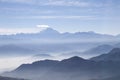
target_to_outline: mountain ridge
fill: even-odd
[[[101,61],[101,60],[99,61],[91,59],[84,59],[80,57],[76,56],[72,57],[69,57],[71,58],[60,60],[62,61],[54,60],[47,60],[37,61],[30,64],[23,64],[11,72],[6,73],[2,74],[9,77],[13,77],[17,76],[19,78],[24,78],[36,80],[44,79],[45,80],[54,80],[52,79],[58,80],[62,79],[62,80],[78,80],[80,79],[85,80],[89,80],[96,79],[97,80],[97,78],[102,80],[102,79],[106,79],[112,76],[118,76],[116,75],[120,74],[119,68],[120,66],[120,60],[119,61],[113,60],[115,61],[107,60]],[[112,56],[111,55],[111,53],[113,58],[114,56],[112,55],[120,54],[120,48],[115,48],[113,49],[112,49],[109,53],[102,56],[102,57],[108,55]],[[73,76],[73,78],[71,79],[71,77],[69,76]],[[111,57],[109,57],[107,58],[111,59]],[[120,59],[120,56],[118,56],[119,58]],[[101,77],[101,78],[99,77],[100,75]],[[48,75],[47,77],[45,76]],[[49,74],[50,73],[52,74]],[[56,76],[58,77],[55,77]]]
[[[120,48],[113,48],[111,51],[105,54],[104,54],[91,58],[91,60],[98,61],[120,61]]]
[[[28,80],[26,79],[20,79],[7,77],[0,76],[0,80]]]
[[[1,36],[10,36],[23,35],[28,35],[26,34],[30,35],[34,34],[32,35],[39,34],[44,34],[48,33],[59,34],[66,34],[77,35],[81,35],[79,34],[84,35],[90,34],[91,35],[96,35],[94,34],[105,36],[114,37],[114,36],[109,34],[105,34],[97,33],[93,31],[83,32],[73,32],[75,33],[65,32],[61,33],[58,31],[52,28],[47,28],[41,31],[36,33],[20,33],[16,34],[12,35],[14,34],[8,35],[0,35]]]
[[[47,32],[53,32],[61,34],[75,34],[73,35],[78,34],[97,34],[102,35],[111,36],[111,37],[115,35],[107,34],[98,33],[93,31],[89,31],[79,32],[81,31],[73,32],[60,32],[54,29],[49,27],[49,28],[44,29],[41,31],[34,33],[19,33],[7,35],[3,34],[5,35],[0,35],[1,36],[8,36],[19,35],[23,34],[21,35],[26,34],[35,34]],[[120,34],[116,35],[117,36]]]

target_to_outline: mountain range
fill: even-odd
[[[83,55],[87,55],[93,57],[91,56],[96,56],[100,55],[104,53],[108,53],[110,51],[117,46],[112,45],[104,44],[103,44],[104,45],[99,45],[95,47],[91,48],[87,50],[82,53]]]
[[[75,51],[76,52],[71,52],[60,54],[60,56],[68,57],[75,56],[80,56],[84,57],[89,58],[103,54],[107,53],[112,50],[112,49],[117,47],[120,48],[120,47],[119,47],[115,45],[112,45],[105,44],[101,45],[98,45],[96,46],[81,52]]]
[[[120,63],[120,56],[117,55],[119,55],[120,55],[120,48],[115,48],[110,51],[110,52],[106,54],[101,56],[101,55],[94,58],[88,59],[84,59],[80,57],[76,56],[66,59],[60,61],[54,60],[45,60],[34,62],[31,64],[24,64],[20,66],[16,69],[10,72],[4,73],[5,76],[13,77],[24,78],[35,80],[54,80],[52,79],[59,80],[107,80],[111,78],[111,79],[118,78],[117,76],[120,74],[120,69],[119,71]],[[117,56],[117,60],[116,57],[116,55]],[[99,59],[100,58],[102,59]]]
[[[110,45],[106,44],[100,45],[96,43],[66,43],[62,44],[62,43],[60,44],[33,44],[35,45],[31,44],[8,44],[0,46],[0,56],[3,57],[10,57],[9,55],[11,55],[11,57],[19,56],[33,56],[33,58],[43,58],[47,59],[48,58],[50,59],[56,56],[57,55],[63,57],[63,58],[75,56],[80,56],[84,57],[89,58],[103,54],[107,53],[114,48],[118,47],[119,49],[120,47],[118,46],[119,44],[120,43],[114,45]],[[81,51],[82,50],[84,51]]]
[[[49,55],[50,53],[54,55],[55,54],[69,53],[69,56],[71,52],[72,56],[74,53],[75,55],[77,51],[79,56],[79,53],[83,55],[85,54],[89,55],[94,56],[104,53],[106,53],[115,47],[112,45],[115,44],[117,45],[115,46],[120,46],[115,43],[119,42],[120,37],[106,34],[101,34],[90,31],[88,32],[81,32],[71,33],[67,32],[65,33],[61,33],[51,28],[48,28],[44,30],[37,33],[23,33],[11,35],[0,35],[0,54],[1,56],[5,56],[10,54],[12,56],[20,56],[41,54],[47,54]],[[111,44],[109,45],[104,45],[105,44]],[[101,45],[102,43],[103,45]]]
[[[3,39],[10,42],[11,40],[11,43],[14,39],[14,41],[25,42],[27,41],[25,40],[29,40],[26,42],[28,42],[32,40],[32,41],[36,40],[34,41],[40,40],[38,41],[42,40],[46,42],[50,41],[51,42],[73,42],[75,41],[80,42],[84,42],[82,41],[87,42],[97,41],[95,42],[100,41],[105,41],[110,40],[108,41],[113,41],[117,40],[117,42],[120,38],[119,36],[115,36],[106,34],[101,34],[90,31],[88,32],[81,32],[71,33],[67,32],[65,33],[61,33],[51,28],[48,28],[44,30],[37,33],[23,33],[11,35],[0,35],[0,41],[3,41],[4,43]],[[88,39],[89,37],[89,41]],[[47,39],[49,40],[46,40]]]
[[[25,55],[26,55],[31,54],[36,51],[29,49],[15,45],[11,44],[7,44],[7,45],[0,46],[0,54],[2,57],[5,53],[5,55],[9,55],[10,53],[11,56],[16,54],[16,52],[19,56],[24,54]],[[27,53],[28,53],[29,54],[27,54]]]
[[[91,60],[98,61],[120,61],[120,48],[115,48],[111,50],[112,51],[106,54],[103,54],[96,57],[91,58]]]
[[[5,77],[0,76],[0,80],[27,80],[25,79],[19,79],[15,78]]]

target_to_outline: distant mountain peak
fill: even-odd
[[[74,56],[68,59],[77,60],[81,60],[79,59],[84,60],[83,58],[76,56]]]
[[[71,58],[62,60],[62,62],[72,62],[70,61],[75,62],[80,62],[78,61],[82,62],[80,61],[86,61],[86,60],[80,57],[76,56],[72,57]]]
[[[39,33],[44,34],[59,34],[59,32],[58,31],[53,29],[54,28],[47,28],[43,30]]]

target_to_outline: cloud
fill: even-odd
[[[109,2],[112,2],[108,0],[103,1],[105,2],[101,1],[87,0],[0,0],[0,2],[4,2],[15,3],[28,4],[36,6],[36,5],[39,6],[65,6],[80,7],[89,7],[87,8],[92,7],[102,7],[108,5]]]
[[[0,0],[0,2],[4,2],[15,3],[33,3],[35,1],[33,0]]]
[[[90,3],[86,1],[76,0],[44,0],[46,1],[42,0],[0,0],[0,2],[4,2],[17,3],[22,3],[33,4],[43,6],[74,6],[87,7],[91,5]]]
[[[37,33],[49,27],[48,25],[36,25],[36,27],[30,28],[13,28],[15,29],[9,28],[0,28],[0,35],[8,35],[13,34],[26,33]]]
[[[18,16],[13,18],[20,19],[75,19],[88,20],[92,20],[96,18],[93,16],[68,16],[64,15],[66,16]]]
[[[76,1],[70,0],[49,0],[48,3],[43,4],[45,5],[58,6],[76,6],[85,7],[89,6],[89,3],[88,2],[84,2],[77,0]]]
[[[13,28],[15,29],[9,28],[0,28],[0,35],[7,35],[11,34],[24,33],[36,33],[40,31],[40,29],[34,28]]]
[[[44,30],[50,27],[49,25],[36,25],[37,28],[39,28],[39,32],[40,31]]]
[[[48,28],[50,26],[46,25],[37,25],[38,28]]]

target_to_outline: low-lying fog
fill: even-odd
[[[38,56],[39,57],[32,56],[28,56],[14,57],[1,57],[0,60],[0,73],[8,71],[10,71],[16,68],[22,64],[29,63],[31,63],[35,61],[43,60],[47,59],[56,60],[60,60],[71,57],[73,56],[61,56],[63,55],[59,56],[61,55],[57,55],[53,57],[48,57],[44,58],[46,57],[43,58]],[[83,58],[87,58],[89,57],[83,56]]]
[[[3,57],[5,58],[0,58],[0,73],[5,71],[9,71],[16,68],[17,67],[21,64],[31,62],[34,60],[27,59],[30,57]]]
[[[33,58],[30,56],[27,56],[23,57],[8,57],[0,58],[0,73],[7,71],[10,71],[16,68],[22,64],[27,63],[31,63],[35,61],[42,60],[44,59],[40,58],[42,59],[37,58]]]
[[[44,58],[32,58],[31,56],[28,56],[24,57],[8,57],[0,58],[0,73],[7,71],[10,71],[16,68],[22,64],[27,63],[31,63],[35,61],[42,60],[46,59]],[[53,58],[49,58],[47,59],[51,59]],[[58,58],[59,60],[62,58]],[[54,59],[55,59],[55,58],[54,57]]]

